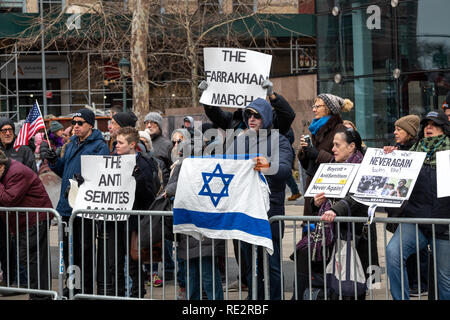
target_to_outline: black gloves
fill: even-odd
[[[84,184],[84,178],[80,175],[82,174],[75,174],[74,173],[73,180],[77,181],[78,185],[78,188],[83,182]],[[69,184],[66,189],[64,193],[64,197],[67,199],[70,191],[70,184]]]
[[[55,164],[57,162],[58,158],[58,157],[55,151],[50,148],[46,151],[45,155],[45,159],[47,159],[50,164]]]
[[[319,151],[314,147],[306,147],[305,146],[304,151],[306,154],[307,158],[314,160],[317,159],[318,155],[319,155]]]

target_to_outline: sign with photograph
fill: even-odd
[[[437,186],[437,197],[439,198],[446,197],[450,197],[450,150],[445,151],[441,151],[436,153],[436,164]]]
[[[326,197],[333,198],[344,198],[346,195],[358,171],[360,164],[348,163],[321,163],[315,175],[304,196],[307,197],[314,197],[314,195],[324,192]]]
[[[74,211],[78,209],[113,210],[132,210],[134,202],[136,185],[136,180],[132,175],[136,162],[136,155],[104,156],[83,155],[81,158],[81,173],[84,179],[84,183],[79,186],[74,205]],[[128,215],[122,214],[83,214],[81,217],[99,220],[114,221],[123,221],[128,219]]]
[[[204,64],[205,80],[208,84],[207,88],[201,95],[200,103],[207,105],[225,107],[244,108],[254,100],[258,98],[266,98],[266,90],[261,87],[262,82],[269,78],[271,66],[272,56],[254,51],[235,48],[204,48]]]
[[[352,197],[359,202],[369,206],[374,204],[381,207],[400,207],[403,201],[408,199],[412,191],[421,168],[426,154],[422,152],[402,151],[396,150],[391,153],[386,154],[382,149],[368,148],[364,157],[363,161],[350,189],[350,193],[354,194]]]

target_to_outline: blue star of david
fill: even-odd
[[[230,183],[234,176],[233,174],[224,174],[220,165],[221,164],[217,164],[217,165],[212,173],[202,172],[202,176],[203,178],[204,184],[199,194],[203,196],[209,196],[214,206],[217,207],[219,202],[222,197],[227,197],[229,196],[228,192],[228,188]],[[220,193],[213,193],[210,188],[209,183],[215,177],[221,178],[224,185]]]

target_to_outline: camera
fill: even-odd
[[[308,146],[312,146],[311,137],[308,135],[304,135],[303,137],[305,141],[308,145]]]

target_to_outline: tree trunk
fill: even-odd
[[[132,30],[130,50],[131,70],[131,74],[133,86],[133,110],[139,120],[135,127],[142,128],[145,115],[149,112],[149,93],[148,76],[147,53],[147,40],[148,28],[149,10],[147,2],[144,0],[136,0],[134,7],[132,21]]]

